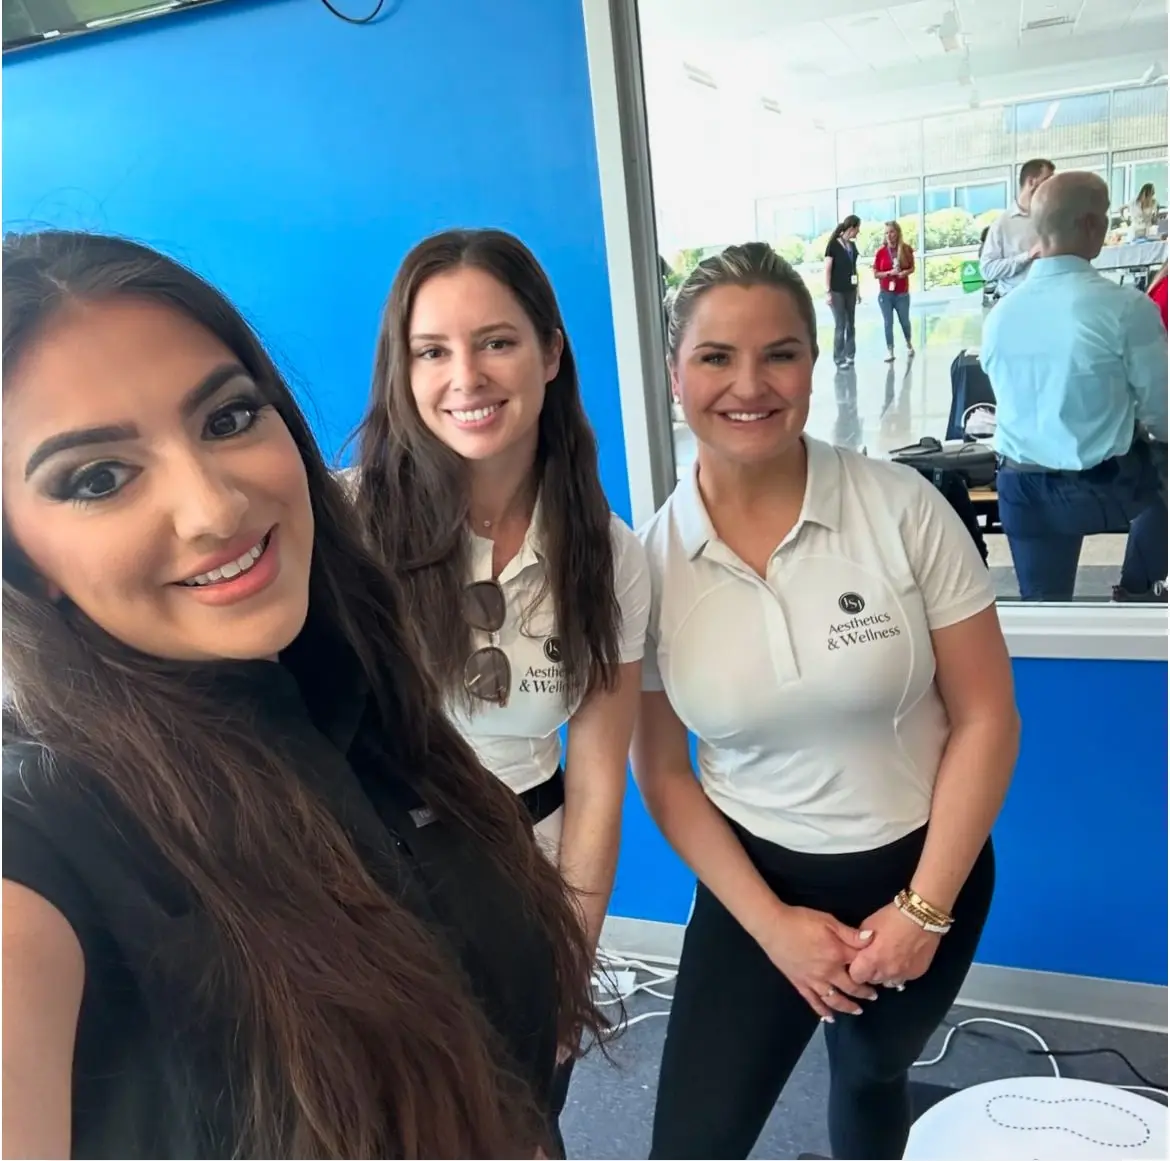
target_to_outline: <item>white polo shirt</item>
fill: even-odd
[[[559,656],[553,595],[550,590],[533,606],[547,578],[540,532],[541,511],[538,501],[523,546],[498,577],[507,601],[506,622],[495,640],[509,659],[513,678],[507,707],[484,703],[469,712],[465,705],[452,703],[448,713],[475,750],[482,764],[519,795],[553,777],[562,759],[559,732],[579,707],[567,704]],[[642,660],[650,603],[650,580],[643,549],[632,530],[615,516],[611,518],[615,592],[621,610],[620,663]],[[491,579],[493,541],[472,534],[472,581]],[[475,633],[472,638],[477,646],[490,644],[490,635]]]
[[[808,479],[800,520],[770,558],[765,581],[718,539],[701,497],[695,471],[680,481],[670,498],[639,534],[646,548],[654,590],[642,685],[645,690],[665,690],[679,719],[699,738],[699,772],[704,791],[721,811],[758,837],[804,853],[839,853],[880,848],[926,823],[936,774],[949,733],[946,713],[937,689],[930,631],[970,618],[996,599],[988,573],[968,532],[942,495],[913,469],[838,449],[806,436]]]

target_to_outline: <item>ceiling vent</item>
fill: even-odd
[[[1076,24],[1076,17],[1068,14],[1029,21],[1021,26],[1021,33],[1043,32],[1066,27],[1070,28]]]
[[[718,89],[717,83],[711,75],[705,71],[688,63],[684,63],[683,68],[688,79],[695,83],[711,89]]]

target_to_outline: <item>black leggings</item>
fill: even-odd
[[[700,884],[686,935],[664,1046],[650,1158],[744,1158],[751,1151],[787,1080],[819,1024],[817,1015],[725,908]],[[911,1126],[907,1072],[955,1000],[972,961],[990,905],[996,873],[990,840],[982,851],[954,907],[955,926],[942,940],[928,972],[899,992],[878,987],[879,999],[863,1003],[862,1016],[839,1015],[825,1027],[831,1075],[828,1109],[830,1141],[835,1159],[901,1159]],[[877,850],[841,855],[810,855],[789,851],[734,828],[757,868],[782,902],[824,911],[855,927],[910,883],[922,848],[925,828]]]

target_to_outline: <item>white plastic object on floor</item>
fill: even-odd
[[[904,1161],[1017,1161],[1023,1157],[1037,1161],[1072,1161],[1083,1158],[1168,1158],[1168,1109],[1152,1099],[1109,1085],[1063,1077],[1020,1077],[999,1080],[963,1089],[927,1110],[912,1126]]]

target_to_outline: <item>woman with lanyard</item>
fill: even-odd
[[[804,435],[817,350],[814,304],[801,277],[764,243],[750,243],[705,260],[690,274],[674,301],[668,344],[672,383],[698,444],[697,464],[641,533],[654,582],[641,711],[633,748],[634,771],[649,811],[700,881],[683,948],[662,1060],[651,1157],[742,1158],[748,1153],[819,1021],[825,1025],[831,1064],[829,1127],[834,1157],[901,1158],[910,1126],[907,1071],[951,1006],[973,958],[991,899],[994,871],[989,834],[1011,777],[1019,738],[1011,671],[989,577],[969,535],[943,497],[913,470],[831,447]],[[688,733],[698,735],[698,780],[692,770]]]
[[[360,434],[358,508],[369,537],[398,574],[432,670],[447,695],[451,715],[488,770],[520,796],[543,843],[576,897],[590,948],[597,947],[616,868],[629,743],[637,710],[650,589],[644,554],[633,532],[611,513],[599,479],[596,442],[582,405],[574,359],[552,287],[536,260],[520,241],[497,230],[446,232],[423,241],[406,257],[391,289],[377,346],[371,403]],[[562,774],[560,731],[567,726],[567,753]],[[566,1041],[561,1057],[570,1063],[579,1045]],[[569,1070],[558,1076],[562,1103]]]
[[[904,242],[900,224],[896,221],[885,222],[885,241],[875,255],[873,269],[879,288],[879,306],[882,314],[885,338],[888,352],[886,362],[890,363],[895,361],[893,319],[897,313],[909,357],[914,357],[910,316],[909,276],[916,270],[913,249]]]
[[[402,595],[372,554],[291,393],[255,335],[222,294],[170,259],[124,239],[52,231],[6,238],[3,252],[4,522],[3,1138],[6,1157],[179,1158],[535,1157],[552,1148],[551,1081],[558,1043],[583,1022],[598,1027],[590,995],[591,961],[577,917],[518,809],[448,722],[439,692],[421,667]]]
[[[857,252],[855,241],[860,229],[860,218],[849,214],[831,233],[825,251],[825,272],[827,300],[834,316],[834,337],[833,360],[838,368],[850,367],[854,364],[856,347],[855,336],[855,323],[856,307],[859,300],[857,266]]]

